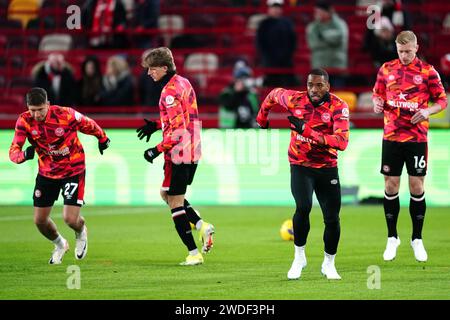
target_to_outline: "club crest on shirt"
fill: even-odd
[[[329,122],[331,117],[330,118],[330,114],[328,113],[323,113],[321,116],[322,121],[325,122]]]
[[[32,130],[31,134],[32,132],[32,135],[37,135],[38,134],[37,130]]]
[[[59,128],[55,129],[55,135],[59,137],[63,136],[64,134],[65,133],[63,128],[61,127],[57,127]]]
[[[415,75],[413,78],[414,83],[417,85],[421,84],[423,81],[423,79],[421,75]]]
[[[295,114],[300,115],[301,115],[302,111],[301,113],[301,110],[297,109],[296,111],[295,109]]]
[[[395,79],[395,76],[391,74],[390,76],[389,74],[388,80],[391,81]]]
[[[165,97],[165,101],[168,106],[172,105],[173,104],[175,100],[173,96],[169,95]]]
[[[347,108],[343,108],[342,111],[342,116],[345,117],[349,117],[349,109]]]

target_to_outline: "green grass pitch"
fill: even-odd
[[[299,281],[288,281],[286,275],[293,257],[293,242],[282,241],[278,232],[281,223],[292,215],[293,208],[283,207],[197,207],[205,219],[216,226],[215,244],[212,253],[205,255],[205,264],[198,266],[178,266],[187,253],[176,233],[168,210],[163,207],[97,207],[87,206],[82,209],[89,231],[89,249],[87,257],[80,262],[74,258],[74,234],[61,220],[61,207],[55,207],[52,216],[62,234],[69,240],[71,248],[61,265],[52,266],[47,264],[53,245],[40,235],[33,223],[32,207],[0,207],[0,299],[156,299],[165,300],[282,299],[450,299],[450,208],[428,208],[423,235],[429,259],[425,264],[416,262],[409,244],[411,225],[408,208],[402,208],[399,219],[399,233],[402,243],[393,262],[383,262],[382,255],[386,240],[386,229],[381,206],[344,206],[341,211],[341,239],[335,264],[342,277],[342,281],[329,281],[319,273],[323,255],[323,224],[320,209],[315,207],[311,215],[311,227],[306,250],[308,265]],[[79,265],[81,289],[68,289],[66,283],[71,274],[66,271],[70,265]],[[372,273],[367,272],[379,267],[380,289],[368,289]]]

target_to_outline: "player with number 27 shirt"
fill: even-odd
[[[10,160],[19,164],[34,158],[35,150],[38,156],[39,171],[36,180],[33,198],[34,204],[34,222],[41,233],[55,244],[55,248],[50,259],[49,264],[60,264],[65,253],[69,248],[68,241],[58,233],[56,226],[49,216],[60,191],[64,199],[63,217],[66,224],[75,231],[76,239],[75,257],[82,260],[87,254],[87,230],[84,219],[80,214],[80,208],[84,204],[85,168],[85,157],[83,148],[77,135],[77,131],[97,137],[99,150],[101,154],[109,145],[110,140],[96,122],[71,108],[52,105],[48,102],[46,90],[39,88],[33,88],[26,95],[28,111],[21,114],[16,123],[14,138],[9,151]],[[27,138],[31,145],[21,151]]]

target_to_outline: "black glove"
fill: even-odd
[[[107,140],[104,142],[103,143],[99,141],[98,146],[99,150],[101,155],[103,155],[103,151],[109,147],[110,143],[110,139],[108,137]]]
[[[292,129],[300,134],[302,134],[305,128],[305,122],[301,119],[297,118],[293,116],[288,116],[288,118],[289,122],[293,125],[291,127]]]
[[[34,158],[35,152],[35,147],[33,146],[29,146],[29,148],[28,146],[24,152],[25,161],[26,160],[30,160]]]
[[[157,122],[145,119],[143,120],[147,123],[145,125],[137,129],[136,132],[138,132],[138,137],[141,141],[144,137],[148,137],[147,138],[146,142],[149,142],[149,140],[152,134],[158,130],[157,127]]]
[[[158,157],[161,152],[159,151],[158,151],[157,147],[147,149],[144,153],[144,157],[148,162],[153,163],[153,160],[157,157]]]

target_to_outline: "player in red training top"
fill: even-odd
[[[257,122],[261,128],[269,128],[268,113],[273,106],[280,105],[291,114],[288,118],[291,123],[291,140],[288,152],[289,161],[291,166],[291,190],[296,203],[296,209],[293,219],[295,256],[291,267],[287,275],[288,279],[298,279],[301,275],[301,271],[306,265],[305,247],[310,227],[309,216],[312,206],[312,196],[315,191],[323,213],[325,228],[323,237],[325,246],[324,259],[321,272],[329,279],[341,279],[336,270],[334,262],[340,235],[340,228],[339,215],[341,204],[341,192],[337,164],[337,151],[346,149],[349,135],[349,110],[347,104],[336,96],[330,93],[329,77],[326,71],[322,69],[314,69],[309,74],[307,80],[307,92],[302,92],[277,88],[271,91],[265,99],[257,116]]]
[[[197,246],[192,235],[191,222],[200,233],[200,237],[203,243],[202,249],[203,253],[209,252],[213,245],[214,228],[212,224],[203,221],[185,198],[187,186],[192,183],[201,153],[200,136],[200,123],[195,92],[189,81],[176,73],[176,69],[171,51],[165,47],[144,51],[142,64],[144,68],[148,68],[148,74],[162,89],[159,102],[160,116],[160,121],[150,121],[145,118],[146,124],[137,130],[139,139],[147,137],[147,143],[152,133],[159,129],[163,131],[163,141],[153,148],[147,149],[144,153],[145,159],[151,163],[160,153],[164,153],[164,179],[161,190],[161,197],[170,207],[175,227],[181,239],[187,248],[189,253],[182,265],[195,265],[204,263],[202,253],[198,251]]]
[[[16,123],[14,138],[9,151],[9,156],[12,161],[19,164],[34,158],[35,151],[37,152],[39,169],[33,194],[34,208],[34,222],[41,233],[55,244],[55,248],[49,261],[50,264],[60,264],[69,247],[68,241],[58,233],[56,226],[50,217],[51,210],[58,197],[60,190],[64,200],[63,217],[66,224],[75,231],[76,238],[75,259],[83,259],[86,255],[88,247],[87,236],[87,230],[84,219],[80,214],[80,209],[84,202],[83,198],[85,185],[85,157],[83,148],[77,136],[77,131],[98,137],[99,142],[98,146],[101,154],[108,148],[110,142],[105,133],[94,121],[72,109],[49,104],[46,91],[41,88],[33,88],[26,94],[26,100],[28,111],[21,114]],[[21,151],[26,139],[32,145]]]
[[[399,58],[385,63],[379,69],[376,82],[373,91],[374,112],[379,113],[384,112],[384,133],[382,147],[382,155],[381,172],[384,176],[385,182],[384,209],[388,232],[387,245],[383,255],[384,260],[389,261],[395,259],[397,247],[401,244],[396,227],[400,209],[399,198],[400,177],[405,162],[409,177],[410,203],[409,208],[413,226],[411,244],[416,260],[424,262],[428,259],[422,240],[422,231],[426,207],[424,191],[424,179],[427,168],[427,135],[429,124],[429,115],[436,113],[446,108],[447,104],[446,94],[441,82],[439,75],[432,66],[420,60],[416,56],[418,48],[417,39],[414,33],[410,31],[403,31],[396,37],[396,45]]]

